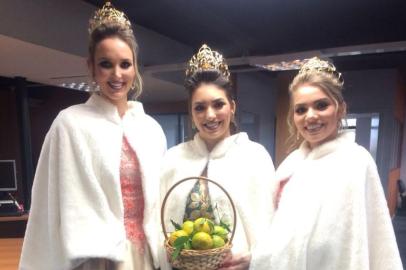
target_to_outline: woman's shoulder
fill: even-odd
[[[302,152],[298,149],[291,151],[285,158],[284,158],[280,164],[277,169],[278,170],[284,167],[285,166],[293,166],[297,163],[304,159],[304,156]]]
[[[170,157],[186,155],[186,154],[194,152],[193,151],[193,144],[192,140],[190,141],[188,141],[180,143],[168,149],[166,153],[166,156]]]
[[[64,109],[60,111],[54,120],[53,124],[60,125],[73,125],[84,120],[84,116],[90,114],[92,110],[89,106],[84,103],[80,104],[73,105]]]
[[[142,103],[138,101],[130,101],[128,102],[129,106],[129,109],[130,115],[134,118],[138,119],[142,119],[142,122],[150,127],[162,130],[161,126],[156,119],[155,119],[150,115],[145,112],[144,108]]]
[[[343,160],[345,160],[349,163],[354,165],[359,166],[362,164],[366,165],[375,164],[375,162],[371,154],[367,149],[355,142],[352,142],[347,144],[338,151]]]
[[[249,138],[248,134],[244,132],[241,132],[233,136],[237,136],[235,143],[237,147],[237,149],[244,149],[244,151],[252,153],[269,155],[269,153],[265,147],[260,143],[253,141]]]
[[[155,119],[151,116],[145,113],[144,116],[145,123],[152,128],[163,132],[163,130],[161,126],[156,119]]]

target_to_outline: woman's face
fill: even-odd
[[[294,123],[299,133],[310,146],[312,148],[336,137],[344,108],[337,108],[335,102],[319,88],[311,85],[299,86],[292,94],[293,108],[293,117]]]
[[[191,99],[191,107],[192,119],[194,123],[199,131],[199,135],[205,142],[209,150],[212,150],[217,143],[230,135],[230,123],[235,112],[235,102],[231,101],[227,98],[225,90],[213,84],[201,84],[194,92]]]
[[[100,94],[106,98],[115,105],[125,103],[127,102],[127,95],[135,79],[135,68],[133,60],[133,52],[127,43],[117,37],[109,37],[98,43],[95,50],[94,63],[90,63],[89,66],[91,69],[94,79],[100,88]]]

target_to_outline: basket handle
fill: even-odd
[[[187,181],[195,179],[199,180],[203,180],[211,183],[217,186],[225,193],[229,200],[231,204],[233,212],[233,227],[230,238],[229,243],[232,243],[232,241],[234,237],[236,226],[236,213],[235,206],[231,197],[227,191],[219,184],[216,182],[205,177],[200,176],[198,177],[188,177],[181,180],[176,183],[169,189],[164,198],[161,209],[161,223],[164,235],[166,240],[168,240],[168,237],[164,222],[164,211],[166,204],[168,198],[170,194],[175,188],[175,187],[184,182]]]

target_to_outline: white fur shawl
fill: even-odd
[[[157,245],[159,185],[159,174],[160,161],[166,148],[166,141],[161,127],[150,117],[145,114],[141,104],[137,102],[129,102],[129,109],[121,120],[119,116],[116,107],[95,93],[85,104],[76,105],[61,111],[53,123],[45,139],[36,171],[32,193],[32,204],[19,269],[52,270],[66,270],[74,268],[88,258],[106,258],[116,261],[123,260],[125,244],[125,230],[123,222],[123,207],[121,193],[119,169],[123,135],[125,135],[138,157],[141,169],[145,203],[144,218],[144,228],[155,262],[157,257]]]
[[[350,140],[345,132],[336,139],[310,150],[305,143],[297,150],[290,154],[277,170],[277,180],[290,179],[285,186],[280,200],[278,209],[275,213],[268,239],[261,242],[262,259],[257,259],[255,264],[251,265],[251,269],[318,270],[324,269],[335,270],[381,270],[385,269],[402,270],[402,266],[385,198],[374,160],[366,150]]]
[[[270,156],[263,146],[257,143],[250,141],[246,133],[239,133],[223,140],[209,153],[204,142],[197,133],[193,140],[169,149],[165,156],[163,172],[161,177],[162,185],[161,199],[171,186],[183,178],[201,175],[207,163],[207,172],[208,178],[217,182],[225,188],[232,198],[235,204],[237,212],[237,224],[233,246],[233,252],[237,253],[251,251],[251,247],[257,243],[269,225],[273,211],[272,199],[274,180],[274,167]],[[170,225],[169,218],[182,223],[186,202],[186,198],[196,181],[189,181],[177,187],[169,198],[165,213],[167,229],[173,229]],[[214,186],[209,183],[210,196],[212,205],[217,205],[220,211],[220,217],[224,214],[231,218],[232,212],[225,194]],[[162,270],[170,268],[167,264],[166,255],[162,254],[161,265]]]

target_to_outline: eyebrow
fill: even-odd
[[[224,102],[224,98],[218,98],[216,99],[212,100],[208,103],[223,102]],[[196,105],[205,104],[208,102],[204,101],[197,101],[192,104]]]
[[[101,58],[96,58],[97,61],[110,61],[111,63],[111,59],[106,57],[99,57]],[[123,61],[127,61],[132,62],[132,59],[126,58],[120,59],[121,63]]]
[[[330,102],[330,99],[328,98],[323,98],[316,100],[311,103],[314,104],[324,101],[327,102]],[[297,103],[299,104],[295,104],[294,107],[303,106],[307,105],[307,103]]]

